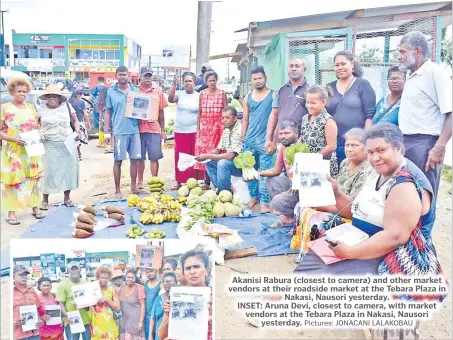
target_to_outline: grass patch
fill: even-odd
[[[453,175],[452,174],[452,168],[450,166],[444,165],[442,169],[442,178],[450,182],[452,182]]]

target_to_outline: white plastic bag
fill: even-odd
[[[247,183],[240,177],[232,176],[231,179],[232,189],[233,193],[233,197],[234,199],[238,199],[244,204],[248,204],[251,199]]]
[[[181,153],[179,153],[178,168],[179,171],[184,171],[197,163],[198,162],[194,159],[197,157],[189,154]],[[206,163],[210,161],[211,160],[207,160],[200,162],[201,163]]]

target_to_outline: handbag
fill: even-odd
[[[412,276],[435,275],[444,275],[440,264],[432,249],[429,247],[425,238],[421,232],[421,221],[419,220],[416,226],[411,233],[409,238],[405,245],[399,247],[387,254],[378,268],[379,275],[408,275]],[[417,301],[424,300],[438,300],[441,302],[447,296],[442,294],[432,295],[414,295],[397,295],[396,298],[403,300]],[[398,175],[408,178],[415,183],[420,199],[422,199],[422,187],[416,183],[413,177],[405,171],[400,171],[394,178]]]
[[[65,101],[67,108],[70,120],[70,125],[73,131],[74,132],[75,132],[75,128],[72,120],[71,109],[70,111],[69,103],[66,101]]]

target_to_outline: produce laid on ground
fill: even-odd
[[[135,238],[144,234],[145,232],[145,230],[136,225],[132,225],[126,232],[126,236],[129,238]]]
[[[149,187],[150,193],[153,194],[161,194],[164,192],[164,188],[165,181],[159,177],[151,177],[147,182]]]
[[[252,152],[250,151],[246,151],[244,152],[239,154],[234,160],[234,164],[237,168],[242,170],[242,176],[245,181],[249,181],[259,179],[259,175],[255,168],[254,167],[256,163],[255,157],[254,157]]]
[[[210,223],[215,218],[220,218],[226,216],[240,216],[242,212],[242,203],[238,200],[233,200],[233,196],[231,192],[226,190],[221,191],[218,196],[214,190],[209,190],[200,195],[199,196],[200,191],[194,189],[202,189],[198,187],[193,187],[198,183],[194,178],[187,181],[186,186],[182,186],[178,191],[178,195],[185,197],[188,196],[186,205],[188,209],[182,216],[178,228],[182,228],[186,231],[190,230],[196,222]]]
[[[153,177],[147,181],[150,188],[150,195],[142,198],[135,194],[128,195],[127,202],[128,207],[135,207],[141,211],[139,222],[144,225],[159,224],[166,222],[179,222],[178,227],[188,232],[196,222],[211,223],[214,218],[238,216],[248,216],[252,213],[247,209],[242,209],[242,202],[233,198],[232,192],[224,190],[218,194],[213,190],[203,191],[198,185],[198,181],[193,178],[189,179],[186,184],[178,190],[178,198],[163,193],[164,182],[160,177]],[[89,237],[97,230],[103,229],[101,223],[96,230],[97,221],[95,217],[98,213],[94,207],[87,205],[79,205],[80,213],[73,214],[76,220],[72,225],[75,229],[73,236],[79,238]],[[148,231],[137,225],[132,225],[125,233],[128,238],[144,237],[148,239],[160,239],[166,236],[164,232],[155,227]],[[125,211],[113,205],[101,206],[102,218],[119,220],[120,224],[124,224],[125,216]]]
[[[94,230],[98,222],[95,217],[99,213],[93,206],[87,205],[79,205],[78,208],[81,212],[79,213],[74,213],[73,215],[76,220],[75,222],[71,224],[75,229],[71,236],[77,238],[85,238],[90,236],[94,234],[95,230]],[[114,219],[120,221],[120,225],[124,223],[124,210],[112,205],[101,207],[101,210],[108,212],[102,217]]]

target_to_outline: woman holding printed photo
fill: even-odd
[[[50,305],[59,307],[59,303],[56,299],[55,294],[51,293],[52,287],[50,278],[45,277],[41,277],[37,283],[37,287],[40,292],[38,295],[42,307],[38,309],[41,318],[44,322],[44,324],[39,330],[41,340],[64,340],[64,331],[62,323],[55,325],[47,325],[46,321],[50,320],[50,316],[46,314],[45,306]]]
[[[96,269],[95,274],[96,279],[99,281],[103,297],[98,301],[97,305],[91,307],[91,340],[117,340],[119,337],[118,324],[114,317],[114,312],[120,312],[120,303],[118,295],[115,289],[109,282],[112,276],[112,271],[107,267],[101,266]]]
[[[194,249],[189,251],[182,255],[181,262],[182,273],[187,281],[187,287],[208,287],[209,273],[210,269],[209,256],[203,251]],[[166,301],[163,306],[164,316],[160,327],[157,332],[160,339],[168,340],[169,315],[170,311],[170,302]],[[211,293],[211,298],[209,302],[209,316],[208,333],[206,339],[208,340],[212,340],[212,290]]]

